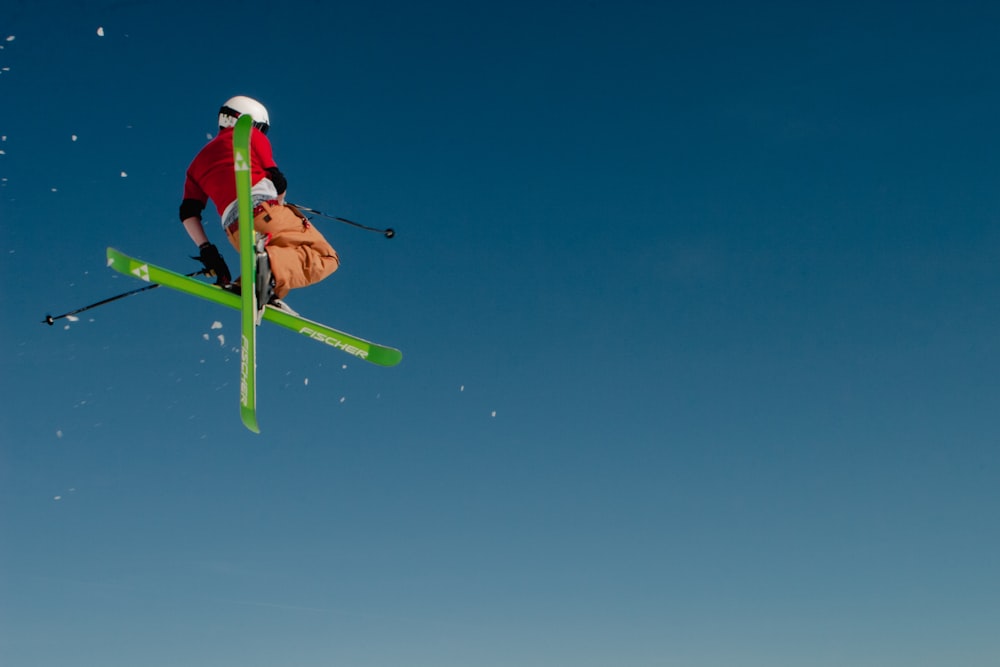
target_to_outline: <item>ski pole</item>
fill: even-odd
[[[289,205],[318,216],[350,225],[364,230],[381,233],[387,238],[393,238],[396,232],[391,228],[381,229],[367,226],[342,217],[333,216],[300,204],[293,204],[289,203]]]
[[[114,301],[136,294],[159,287],[160,285],[156,283],[120,294],[111,297],[57,316],[46,315],[45,319],[40,322],[52,326],[56,320],[63,319]],[[204,269],[187,274],[187,277],[193,277],[205,273]]]

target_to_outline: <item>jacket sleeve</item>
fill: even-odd
[[[187,173],[186,177],[182,202],[180,206],[179,214],[182,221],[193,216],[200,215],[201,211],[206,207],[208,199],[207,195],[191,174],[190,168]]]

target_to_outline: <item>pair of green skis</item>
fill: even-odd
[[[395,366],[403,357],[399,350],[370,342],[279,309],[257,303],[255,237],[252,211],[250,157],[249,147],[252,119],[249,114],[239,117],[234,130],[234,166],[238,198],[241,282],[243,287],[239,295],[216,286],[128,256],[112,248],[107,249],[108,265],[121,273],[200,297],[241,311],[240,413],[244,425],[253,432],[260,433],[256,412],[256,325],[263,320],[283,326],[321,343],[341,350],[360,359],[382,366]]]

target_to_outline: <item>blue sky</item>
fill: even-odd
[[[0,26],[0,223],[4,232],[0,484],[0,656],[9,665],[474,665],[895,666],[992,664],[998,652],[998,457],[998,137],[997,10],[988,3],[849,3],[823,9],[794,3],[444,3],[328,3],[158,4],[139,2],[88,2],[56,11],[21,1],[4,10]],[[259,329],[259,437],[244,430],[238,418],[237,315],[185,296],[155,289],[46,328],[39,320],[141,285],[104,268],[105,246],[186,272],[198,268],[176,213],[187,163],[215,130],[216,108],[236,93],[256,96],[270,108],[275,158],[288,177],[290,200],[398,233],[395,240],[318,220],[343,260],[334,277],[287,300],[309,317],[404,350],[396,369],[373,368],[271,326]],[[225,240],[209,215],[208,233],[222,247]]]

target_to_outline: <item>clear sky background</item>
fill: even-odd
[[[1000,424],[1000,160],[1000,8],[989,2],[800,3],[532,2],[13,2],[0,11],[0,224],[3,234],[0,394],[0,662],[13,667],[522,666],[995,666],[1000,618]],[[313,319],[404,350],[398,368],[373,367],[273,326],[258,331],[260,434],[246,432],[238,417],[238,314],[181,294],[155,289],[47,328],[39,320],[142,285],[105,268],[106,245],[184,272],[199,268],[177,216],[185,167],[215,129],[217,108],[236,93],[258,97],[272,112],[271,140],[294,202],[398,232],[395,240],[317,219],[342,257],[341,271],[287,301]],[[210,213],[208,234],[237,262]]]

